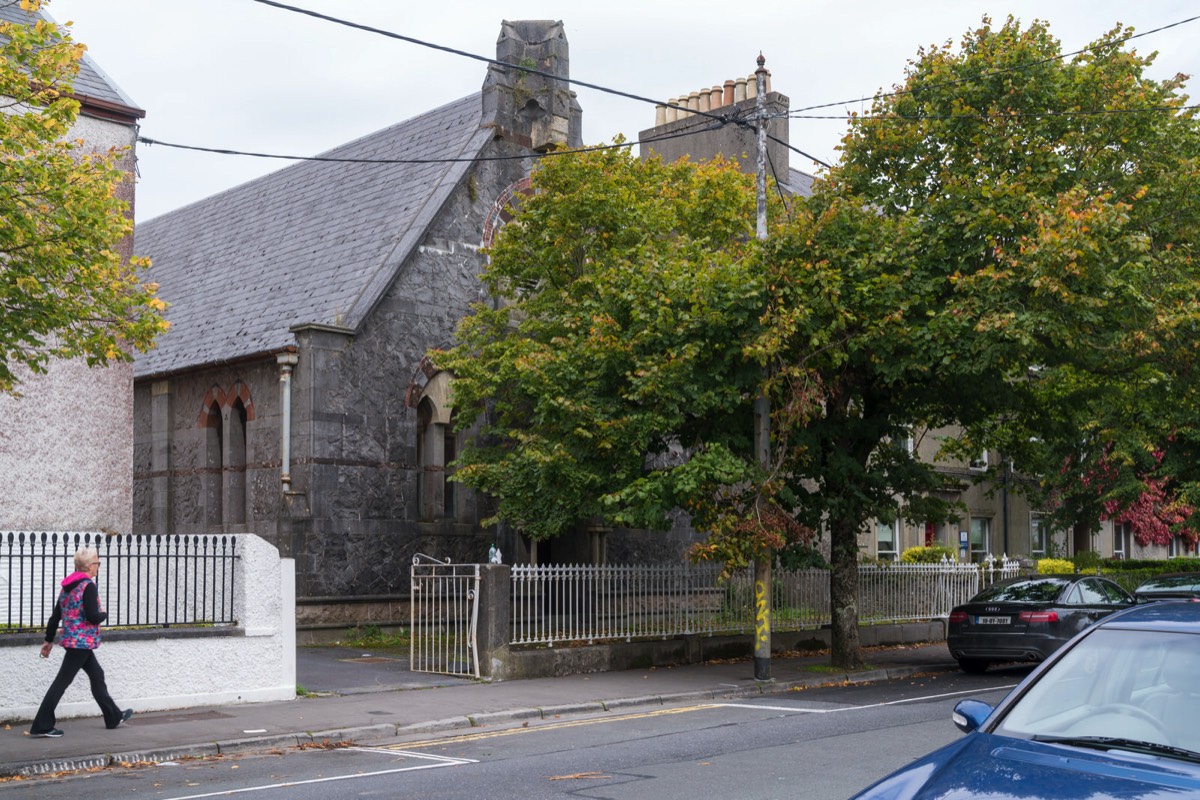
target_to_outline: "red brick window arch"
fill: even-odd
[[[204,518],[206,526],[228,530],[233,526],[244,526],[247,521],[248,493],[247,464],[249,422],[254,419],[254,405],[249,386],[239,379],[226,389],[214,384],[203,397],[198,424],[205,432],[204,439],[203,494]]]

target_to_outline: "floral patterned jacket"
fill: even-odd
[[[61,620],[63,631],[60,643],[64,648],[77,649],[96,649],[101,645],[100,623],[106,620],[107,615],[99,606],[97,585],[84,573],[75,572],[65,578],[53,613],[47,625],[45,640],[51,643]]]

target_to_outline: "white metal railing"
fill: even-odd
[[[668,637],[678,635],[746,632],[754,629],[754,593],[752,569],[742,570],[723,580],[719,565],[516,565],[512,567],[511,644],[547,644]],[[961,563],[860,565],[857,614],[861,624],[946,618],[955,605],[965,602],[987,583],[1018,575],[1018,563],[1006,558],[978,564]],[[772,627],[777,630],[798,630],[831,624],[829,570],[776,571],[772,591]]]
[[[410,594],[410,669],[415,672],[427,672],[480,677],[477,643],[478,609],[478,596],[480,580],[480,565],[444,563],[418,553],[413,559]]]

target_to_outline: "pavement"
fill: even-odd
[[[630,708],[762,696],[832,683],[869,682],[958,668],[942,642],[865,649],[866,669],[850,673],[831,670],[828,654],[783,654],[772,658],[772,681],[755,681],[750,659],[549,678],[488,682],[408,671],[407,654],[336,647],[297,647],[297,681],[309,694],[291,701],[227,705],[138,713],[123,727],[107,731],[100,716],[60,720],[63,738],[47,739],[29,737],[27,724],[6,726],[0,733],[0,776],[46,774],[120,765],[319,746],[379,742],[388,739],[577,714],[601,714]]]

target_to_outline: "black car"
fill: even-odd
[[[966,604],[954,608],[949,617],[947,644],[951,654],[966,672],[984,672],[990,663],[1019,661],[1038,662],[1046,658],[1072,637],[1102,617],[1135,604],[1135,598],[1112,581],[1098,576],[1076,575],[1037,575],[998,582],[981,591]]]
[[[1160,575],[1147,579],[1133,591],[1138,603],[1171,599],[1194,600],[1200,600],[1200,573],[1174,573]]]

